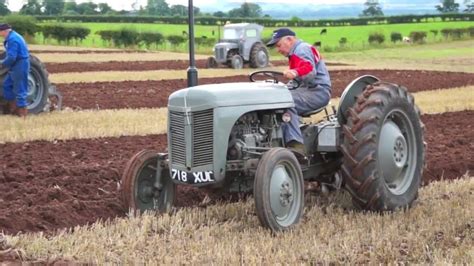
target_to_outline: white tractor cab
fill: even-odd
[[[249,63],[252,68],[262,68],[267,66],[269,62],[269,56],[265,45],[262,40],[261,35],[264,27],[254,23],[239,23],[235,24],[226,24],[224,27],[223,37],[214,47],[214,56],[208,58],[207,65],[208,68],[216,68],[220,63],[236,69],[241,69],[245,63]]]

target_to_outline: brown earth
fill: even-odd
[[[100,54],[119,53],[150,53],[150,52],[142,50],[128,50],[120,49],[102,50],[98,49],[96,50],[92,49],[78,50],[36,50],[34,49],[29,52],[33,54],[48,53],[61,53],[61,54],[65,53],[72,54],[87,54],[96,53]],[[152,53],[160,53],[156,51],[155,51]]]
[[[132,155],[144,148],[166,151],[166,135],[154,135],[152,136],[141,136],[48,142],[42,141],[0,145],[0,232],[11,234],[40,231],[50,233],[63,228],[70,228],[116,217],[123,217],[126,211],[122,206],[117,190],[119,180],[125,164]],[[422,119],[426,126],[425,138],[428,145],[426,156],[427,166],[423,176],[423,184],[436,180],[457,178],[474,169],[474,157],[472,151],[474,147],[474,110],[433,115],[423,115]],[[180,186],[177,206],[197,206],[203,201],[205,194],[202,190]]]
[[[47,69],[49,73],[62,73],[79,72],[102,71],[138,71],[161,70],[186,70],[189,66],[189,62],[185,60],[161,60],[159,61],[120,61],[98,62],[79,62],[57,63],[45,63]],[[204,59],[196,60],[196,66],[198,69],[202,69],[206,68],[206,60]],[[281,60],[277,61],[272,61],[271,65],[276,66],[287,65],[286,61]],[[220,65],[219,68],[228,68],[224,65]],[[331,66],[335,64],[327,64]],[[245,68],[249,67],[245,64]]]
[[[185,60],[161,60],[159,61],[120,61],[98,62],[79,62],[57,63],[45,63],[47,69],[49,73],[62,73],[79,72],[102,71],[138,71],[161,70],[186,70],[189,66],[189,61]],[[197,69],[202,69],[206,68],[206,59],[199,59],[195,61]],[[289,64],[284,60],[274,60],[269,64],[272,66],[283,66]],[[343,65],[347,65],[347,64],[327,62],[327,66]],[[221,64],[218,68],[229,68],[226,66]],[[248,64],[243,67],[248,68]]]
[[[59,84],[56,85],[63,96],[63,106],[74,109],[110,109],[133,108],[144,108],[163,107],[167,105],[168,96],[173,92],[187,86],[187,79],[176,79],[172,80],[144,81],[106,82]],[[342,70],[330,72],[333,85],[332,97],[340,96],[345,87],[354,79],[360,76],[369,74],[374,75],[382,80],[403,85],[412,92],[459,87],[463,86],[474,85],[474,74],[466,73],[461,73],[429,71],[387,70]],[[209,84],[233,82],[248,82],[248,77],[244,75],[239,76],[210,78],[203,78],[199,79],[199,84]]]

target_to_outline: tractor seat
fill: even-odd
[[[330,105],[330,101],[328,104],[328,105],[322,107],[318,109],[307,112],[301,115],[301,117],[309,117],[322,111],[328,106]]]

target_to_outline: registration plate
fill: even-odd
[[[171,179],[179,181],[184,183],[193,184],[198,184],[214,182],[215,181],[213,171],[188,172],[175,169],[171,169]]]

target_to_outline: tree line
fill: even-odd
[[[125,10],[115,10],[106,3],[100,3],[86,2],[77,4],[75,0],[28,0],[20,9],[18,13],[21,15],[105,15],[126,15],[149,16],[188,16],[188,7],[183,5],[170,5],[164,0],[147,0],[147,6],[137,6],[137,0],[132,6],[133,10],[129,11]],[[194,6],[194,15],[225,17],[270,17],[267,15],[262,15],[262,9],[258,4],[250,3],[244,3],[238,8],[231,9],[227,12],[220,11],[212,13],[202,13],[199,7]],[[0,15],[7,15],[11,13],[6,4],[7,0],[0,0]]]
[[[23,5],[19,11],[19,15],[47,15],[51,16],[60,15],[124,15],[147,16],[188,16],[188,7],[183,5],[170,5],[164,0],[147,0],[146,6],[138,6],[137,1],[132,4],[133,10],[129,11],[123,10],[115,10],[106,3],[100,3],[86,2],[77,4],[75,0],[27,0],[27,2]],[[200,7],[194,7],[193,12],[195,16],[202,16],[222,18],[272,18],[267,14],[263,14],[262,8],[257,3],[252,3],[244,2],[240,7],[232,9],[226,12],[222,11],[211,13],[201,12]],[[468,13],[474,13],[474,3],[470,0],[463,0],[465,9],[460,10],[460,4],[453,0],[439,0],[440,3],[434,7],[439,13],[457,13],[461,12]],[[364,9],[359,17],[380,17],[384,15],[381,5],[378,0],[367,0],[364,4]],[[7,0],[0,0],[0,15],[4,16],[13,13],[8,9]]]
[[[364,4],[365,8],[360,15],[360,17],[380,17],[384,16],[384,14],[381,5],[378,0],[367,0]],[[453,0],[440,0],[440,4],[435,6],[436,10],[441,13],[460,13],[460,4]],[[474,3],[470,0],[464,0],[465,9],[461,11],[467,13],[474,13]]]

